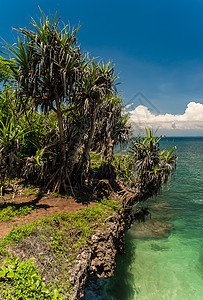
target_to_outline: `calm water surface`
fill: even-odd
[[[103,280],[93,280],[86,291],[85,298],[87,300],[93,299],[106,300],[157,300],[161,299],[178,300],[203,300],[203,138],[170,138],[162,143],[161,147],[169,147],[172,141],[177,145],[178,165],[175,175],[170,184],[170,188],[165,188],[156,198],[152,198],[147,201],[147,205],[153,205],[154,202],[163,202],[170,207],[170,212],[162,214],[158,216],[152,214],[152,218],[173,223],[174,227],[171,232],[167,237],[160,239],[153,238],[143,239],[133,238],[129,231],[126,235],[126,247],[125,254],[118,257],[117,262],[117,266],[114,278]]]

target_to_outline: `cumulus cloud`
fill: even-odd
[[[137,106],[134,110],[128,111],[130,115],[130,122],[132,125],[134,130],[143,130],[146,126],[151,128],[156,129],[163,131],[175,131],[179,130],[184,131],[201,131],[201,129],[203,134],[203,104],[194,102],[190,102],[187,106],[185,112],[181,115],[174,115],[166,113],[167,114],[160,114],[156,115],[151,112],[146,106],[142,105]]]

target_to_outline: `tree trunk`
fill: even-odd
[[[107,135],[107,161],[110,162],[112,161],[113,154],[114,140],[112,138],[112,131],[113,127],[112,116],[112,111],[109,115],[108,119],[107,120],[107,125],[106,129]]]
[[[91,147],[95,131],[96,127],[96,121],[97,113],[99,105],[100,104],[95,104],[94,107],[92,116],[90,124],[90,130],[89,130],[87,142],[86,141],[82,156],[78,165],[78,167],[76,173],[78,179],[78,174],[82,179],[82,175],[84,174],[84,168],[86,165],[89,158],[89,154]]]
[[[65,142],[65,138],[63,126],[63,121],[62,114],[60,106],[59,98],[57,96],[56,98],[56,106],[57,110],[58,124],[59,128],[60,142],[60,146],[61,162],[60,160],[61,165],[64,169],[65,171],[66,167],[66,157]]]
[[[106,143],[106,138],[103,142],[102,148],[100,152],[100,161],[104,160],[105,154],[106,148],[107,150]]]
[[[84,138],[85,132],[84,128],[82,127],[83,128],[78,128],[78,132],[75,135],[73,139],[72,138],[70,143],[69,141],[68,153],[66,154],[68,155],[67,160],[68,172],[70,179],[72,176],[72,174],[74,167],[78,154],[80,147],[81,140]]]
[[[96,118],[97,114],[98,106],[94,108],[92,119],[90,132],[89,133],[88,141],[83,152],[83,157],[87,158],[89,154],[93,139],[95,131],[96,125]]]

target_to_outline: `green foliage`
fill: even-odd
[[[41,10],[41,19],[38,25],[32,17],[32,29],[27,29],[18,28],[19,35],[17,43],[14,46],[7,43],[5,45],[6,51],[5,53],[12,59],[13,65],[11,66],[14,76],[19,83],[20,93],[28,98],[31,96],[36,106],[40,106],[42,111],[54,110],[54,102],[58,96],[62,102],[66,101],[66,97],[69,91],[74,85],[80,73],[83,60],[80,49],[76,44],[76,35],[79,28],[73,29],[68,25],[63,25],[63,29],[59,27],[59,19],[56,13],[52,20],[45,16]]]
[[[13,143],[17,142],[17,140],[25,138],[24,137],[25,133],[22,127],[21,129],[16,122],[17,121],[13,118],[8,118],[4,124],[0,119],[0,127],[1,125],[0,134],[0,143],[1,147],[9,148],[9,147],[11,148]]]
[[[134,188],[136,187],[140,189],[145,190],[153,191],[152,187],[156,190],[161,187],[162,184],[166,182],[170,173],[171,175],[176,163],[176,157],[173,153],[176,147],[171,146],[169,150],[160,151],[159,147],[159,143],[163,136],[157,137],[155,136],[156,132],[155,133],[150,129],[146,129],[146,136],[139,136],[132,141],[132,144],[128,155],[114,155],[113,163],[116,168],[118,177],[122,182],[130,188]]]
[[[19,163],[21,158],[31,155],[35,155],[37,149],[37,145],[44,146],[46,143],[48,134],[50,130],[46,125],[46,120],[43,115],[38,112],[36,112],[30,107],[32,106],[27,106],[26,113],[23,113],[23,108],[19,103],[15,93],[14,93],[12,88],[7,85],[4,90],[0,92],[0,147],[1,177],[1,181],[5,180],[4,179],[5,175],[10,176],[18,176],[17,172],[16,163]]]
[[[124,184],[129,186],[135,184],[137,178],[137,174],[135,168],[135,161],[132,155],[128,154],[124,155],[125,154],[114,154],[113,159],[113,164],[115,167],[117,171],[117,176],[122,180]]]
[[[101,202],[102,205],[104,205],[110,209],[111,209],[111,212],[116,211],[122,207],[121,203],[118,202],[118,201],[111,199],[107,198],[103,198]]]
[[[162,136],[158,137],[155,136],[156,132],[154,133],[150,128],[146,128],[146,134],[144,137],[138,136],[133,142],[131,147],[130,148],[130,154],[137,160],[144,159],[149,153],[150,152],[156,154],[158,153],[159,149],[159,142],[162,138]]]
[[[40,221],[37,221],[30,224],[28,224],[22,227],[18,227],[12,228],[7,236],[3,237],[0,241],[0,255],[5,256],[5,255],[9,255],[8,251],[6,249],[8,245],[12,244],[19,243],[22,241],[23,237],[31,235],[34,230],[35,230],[36,226],[39,222]]]
[[[15,154],[17,156],[20,145],[20,141],[23,141],[28,131],[27,127],[21,122],[19,122],[19,117],[20,109],[18,103],[16,99],[16,94],[10,86],[5,86],[4,90],[0,91],[0,146],[2,159],[6,158],[10,154]]]
[[[37,191],[31,188],[28,188],[24,190],[24,195],[26,196],[33,195],[37,195]]]
[[[129,140],[131,136],[131,127],[129,123],[128,124],[129,119],[128,115],[124,113],[124,109],[123,102],[120,95],[117,95],[117,92],[109,95],[104,99],[100,105],[97,115],[95,134],[92,146],[92,150],[99,152],[101,152],[101,158],[105,157],[110,163],[112,160],[112,150],[113,146],[119,143],[121,144],[125,141]]]
[[[109,62],[105,64],[92,59],[88,59],[87,55],[82,53],[75,37],[80,27],[75,29],[63,24],[56,15],[51,19],[45,16],[41,10],[41,18],[38,23],[32,18],[31,28],[17,28],[19,34],[17,42],[13,45],[5,43],[4,48],[6,49],[4,53],[9,58],[6,62],[18,84],[18,91],[19,101],[23,108],[23,114],[29,121],[30,133],[24,142],[19,154],[20,158],[27,156],[36,156],[37,168],[30,159],[23,173],[27,180],[36,177],[36,173],[41,173],[38,177],[46,187],[58,192],[62,187],[66,190],[66,185],[70,183],[70,179],[76,178],[77,183],[83,184],[86,176],[89,153],[94,136],[98,111],[100,106],[108,96],[113,94],[115,83],[114,66]],[[40,117],[44,118],[48,112],[55,114],[55,125],[51,122],[41,122]],[[33,114],[32,107],[39,109],[40,113]],[[52,130],[46,130],[51,123]],[[111,112],[115,105],[110,105]],[[54,146],[50,148],[50,141]],[[48,147],[50,151],[44,151]],[[84,153],[79,153],[80,149]]]
[[[52,293],[49,289],[38,274],[35,264],[33,260],[25,261],[20,262],[18,258],[12,258],[4,260],[4,265],[1,267],[2,271],[0,271],[0,278],[1,296],[5,297],[4,299],[37,299],[41,300],[42,299],[48,299],[52,300],[61,299],[63,298],[59,296],[59,292],[55,289]]]
[[[45,125],[44,119],[44,115],[43,114],[36,111],[33,111],[31,107],[27,107],[26,115],[22,115],[19,119],[18,123],[24,128],[27,128],[28,133],[26,135],[24,139],[19,152],[19,156],[22,157],[28,156],[35,155],[37,148],[43,146],[45,143],[47,131],[48,130]]]
[[[90,154],[90,158],[92,163],[97,163],[100,159],[100,154],[95,152],[90,151],[92,152],[88,153]]]
[[[174,144],[171,144],[170,148],[167,152],[167,150],[163,150],[160,154],[161,159],[162,159],[166,161],[166,163],[171,164],[176,164],[176,156],[173,154],[176,148],[177,147],[172,145]]]
[[[16,295],[20,295],[23,284],[25,285],[23,295],[25,299],[57,299],[51,293],[56,287],[59,293],[64,293],[68,295],[72,287],[69,281],[69,265],[74,265],[77,261],[77,256],[85,246],[91,247],[91,238],[94,233],[95,229],[102,225],[107,218],[115,211],[121,208],[121,204],[114,200],[105,198],[93,207],[72,213],[57,214],[52,216],[22,227],[13,229],[9,232],[8,236],[4,237],[0,242],[0,256],[10,256],[11,249],[15,244],[15,249],[20,246],[23,241],[23,251],[26,251],[26,240],[34,239],[38,246],[38,252],[34,249],[29,249],[29,257],[33,250],[36,265],[40,261],[47,269],[49,275],[57,269],[57,273],[53,275],[53,281],[50,281],[50,287],[45,287],[34,266],[34,262],[21,262],[17,261],[16,265],[11,261],[5,262],[2,266],[2,270],[0,282],[0,288],[3,287],[5,293],[1,295],[8,298],[12,295],[14,299],[18,299]],[[52,262],[51,265],[47,264],[47,257],[44,258],[41,254],[41,250],[40,243],[49,250]],[[31,288],[31,283],[34,284],[32,280],[32,273],[36,274],[35,275],[37,287],[35,287],[35,296],[33,285]],[[49,291],[49,293],[42,292],[44,289]],[[13,276],[13,271],[15,276],[9,279],[9,276]],[[48,296],[53,298],[43,298]],[[27,283],[24,282],[26,279]]]
[[[5,221],[13,220],[11,219],[15,216],[21,217],[19,216],[24,216],[30,213],[34,208],[34,206],[30,205],[26,205],[20,204],[16,205],[10,204],[6,205],[2,204],[4,205],[0,205],[0,222]],[[3,207],[6,206],[5,208]]]
[[[46,230],[50,230],[50,232],[56,236],[56,241],[58,238],[61,240],[59,229],[57,224],[63,224],[64,228],[70,228],[71,223],[71,227],[78,228],[78,230],[82,230],[84,239],[83,241],[85,244],[88,240],[89,235],[90,235],[97,224],[101,224],[105,218],[120,207],[122,206],[117,202],[111,199],[105,199],[100,203],[99,203],[93,207],[72,213],[66,213],[53,215],[52,217],[46,218],[21,227],[22,228],[13,228],[6,237],[2,238],[0,242],[0,255],[5,255],[7,246],[10,244],[20,243],[24,237],[29,236],[33,234],[40,229],[40,231]],[[66,240],[64,231],[64,241]]]
[[[15,109],[15,111],[16,115],[18,111],[18,107],[16,99],[16,94],[14,91],[13,87],[9,86],[3,87],[0,90],[0,119],[4,124],[9,117],[13,117],[13,113]]]
[[[59,255],[63,253],[67,253],[67,244],[71,243],[71,247],[76,250],[83,247],[88,244],[91,237],[96,227],[102,224],[105,219],[114,211],[115,211],[122,206],[116,201],[107,199],[103,199],[102,202],[94,206],[94,207],[72,213],[66,213],[53,216],[51,219],[46,219],[52,221],[50,222],[58,225],[55,231],[52,226],[52,234],[53,240],[50,242],[54,249],[54,252]],[[67,229],[72,229],[70,228],[74,228],[74,236],[70,237],[67,232]],[[68,249],[68,255],[70,256],[72,255]]]
[[[104,158],[103,160],[99,160],[98,162],[91,164],[91,169],[94,169],[92,170],[97,169],[98,170],[99,169],[107,163],[107,162]]]
[[[164,169],[165,168],[158,168],[159,163],[162,161],[166,162],[167,164],[171,164],[171,167],[176,164],[176,157],[173,153],[176,148],[177,147],[171,145],[169,150],[164,150],[160,152],[159,146],[159,142],[163,137],[161,136],[157,137],[155,136],[156,132],[154,133],[150,128],[146,129],[146,136],[143,137],[139,136],[134,140],[130,150],[131,155],[133,155],[134,159],[138,161],[143,160],[147,157],[151,157],[151,165],[149,169],[148,170],[155,173]],[[166,169],[169,166],[165,165]]]
[[[41,17],[38,23],[33,18],[29,27],[17,29],[18,35],[17,42],[13,44],[4,43],[4,53],[9,59],[0,59],[0,73],[5,67],[5,72],[19,85],[12,94],[15,101],[8,100],[4,94],[1,98],[6,98],[8,104],[3,107],[9,107],[9,111],[0,117],[0,137],[3,142],[15,144],[15,158],[20,160],[12,169],[12,173],[7,165],[9,153],[6,152],[4,159],[4,173],[1,177],[1,181],[7,176],[20,176],[31,182],[39,184],[54,192],[67,191],[71,185],[84,185],[88,180],[88,163],[90,149],[99,146],[100,150],[107,142],[108,146],[102,158],[107,157],[107,161],[111,161],[113,144],[123,141],[128,135],[129,127],[127,123],[127,117],[122,114],[122,102],[115,90],[115,81],[118,77],[114,75],[114,67],[110,62],[104,63],[95,59],[89,59],[87,55],[81,52],[76,37],[79,27],[75,29],[68,25],[64,25],[56,15],[52,18],[47,18],[40,9]]]
[[[12,73],[10,67],[10,65],[6,59],[0,56],[0,83],[2,82],[3,84],[7,84],[12,82]]]

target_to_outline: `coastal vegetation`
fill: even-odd
[[[105,64],[94,59],[88,59],[87,55],[82,53],[76,39],[76,34],[79,28],[73,29],[68,25],[61,28],[56,15],[52,21],[43,15],[39,25],[33,20],[31,29],[24,29],[18,28],[18,42],[13,46],[5,43],[6,53],[9,59],[1,59],[1,65],[6,68],[3,72],[2,78],[7,82],[6,72],[10,74],[12,79],[16,84],[16,89],[11,90],[11,86],[6,85],[8,92],[12,94],[13,102],[9,96],[8,103],[2,100],[4,106],[10,106],[10,110],[2,115],[1,143],[3,148],[2,154],[2,160],[6,161],[8,158],[12,170],[9,170],[9,176],[13,172],[18,175],[19,170],[15,170],[13,162],[17,162],[20,154],[23,160],[20,176],[58,192],[62,189],[66,190],[72,186],[84,186],[88,171],[89,153],[94,143],[94,148],[106,156],[108,161],[112,160],[113,147],[115,143],[122,142],[129,137],[129,125],[127,125],[127,117],[122,115],[122,102],[115,90],[115,83],[114,66],[109,62]],[[2,181],[5,176],[2,171]]]
[[[32,19],[31,28],[17,28],[17,41],[13,46],[5,42],[0,59],[0,180],[2,204],[0,204],[0,221],[5,222],[17,216],[27,215],[34,209],[34,205],[5,203],[3,195],[9,191],[14,197],[18,194],[18,180],[24,180],[25,187],[28,183],[38,188],[37,196],[50,193],[68,195],[78,198],[82,195],[95,201],[96,206],[72,213],[65,213],[38,220],[22,227],[12,229],[9,234],[0,241],[1,270],[0,275],[0,296],[4,299],[67,299],[70,295],[74,285],[70,278],[78,257],[83,250],[92,246],[91,239],[96,229],[102,227],[104,231],[107,226],[105,221],[117,211],[131,207],[137,201],[143,201],[157,192],[170,176],[176,164],[175,147],[162,151],[158,148],[161,137],[148,128],[144,137],[139,136],[131,140],[131,129],[121,96],[116,89],[117,77],[114,73],[114,67],[110,62],[104,63],[82,52],[76,37],[79,28],[73,29],[68,25],[64,26],[56,14],[53,19],[46,17],[41,11],[41,19],[39,23]],[[130,151],[126,154],[114,154],[114,145],[130,142]],[[112,193],[117,193],[117,200],[113,199]]]
[[[18,295],[27,299],[67,299],[71,289],[73,286],[70,281],[70,273],[77,261],[77,257],[86,247],[90,247],[91,238],[96,228],[102,225],[105,219],[121,207],[121,204],[114,200],[103,199],[100,203],[93,207],[73,213],[64,213],[40,220],[22,227],[12,229],[8,235],[1,240],[0,245],[0,257],[10,257],[3,261],[0,284],[1,296],[7,299],[19,299]],[[21,259],[15,259],[20,256]]]

